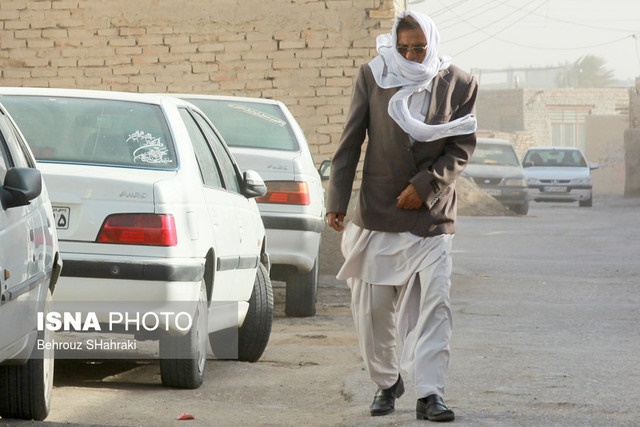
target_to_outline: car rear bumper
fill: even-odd
[[[309,232],[321,233],[324,230],[325,222],[323,218],[315,216],[302,216],[280,215],[262,214],[261,216],[266,229],[275,230],[283,230]]]
[[[321,233],[316,231],[272,229],[267,228],[266,232],[267,236],[267,251],[270,256],[272,265],[285,265],[295,267],[299,273],[305,273],[311,271],[319,254],[319,250],[321,239]]]
[[[204,266],[203,261],[173,263],[159,262],[155,260],[125,260],[121,259],[105,260],[89,260],[65,259],[61,277],[69,277],[103,279],[113,279],[142,281],[201,282],[204,272]]]
[[[62,257],[64,262],[61,276],[58,281],[54,298],[55,304],[75,308],[81,312],[91,311],[95,308],[98,312],[115,311],[125,307],[130,309],[156,313],[171,312],[186,312],[191,316],[199,297],[200,288],[204,274],[204,259],[151,259],[136,257],[103,257],[96,259],[87,255],[63,253]],[[183,334],[184,331],[173,328],[174,325],[161,323],[157,327],[172,334]]]

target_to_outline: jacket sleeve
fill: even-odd
[[[360,68],[353,91],[349,111],[339,145],[332,159],[331,171],[327,195],[326,212],[346,213],[351,194],[353,183],[363,144],[367,133],[369,117],[369,105],[367,85],[363,64]]]
[[[433,207],[445,193],[448,187],[453,185],[472,156],[476,143],[476,135],[474,133],[465,135],[459,135],[447,138],[444,142],[444,147],[441,155],[437,158],[426,168],[420,168],[410,181],[428,208]],[[468,114],[474,114],[478,88],[477,82],[473,76],[469,76],[468,81],[457,81],[452,96],[460,99],[459,106],[454,110],[450,120],[462,117]]]

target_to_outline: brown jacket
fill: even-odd
[[[364,141],[368,137],[365,154],[361,187],[359,198],[352,221],[357,225],[365,229],[392,232],[410,232],[423,237],[455,233],[456,205],[455,181],[469,160],[475,148],[476,134],[456,136],[430,142],[418,142],[412,145],[408,136],[387,113],[389,99],[397,92],[398,88],[382,89],[376,84],[369,65],[362,65],[359,71],[352,96],[350,109],[339,146],[332,160],[331,176],[327,193],[327,212],[346,213],[351,193],[356,170]],[[429,109],[425,122],[429,124],[442,124],[474,112],[478,86],[474,77],[452,65],[439,73],[434,80]],[[396,199],[409,183],[413,184],[425,204],[417,211],[396,208]]]

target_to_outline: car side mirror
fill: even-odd
[[[525,161],[527,162],[523,162],[523,168],[533,167],[534,165],[535,164],[531,161]]]
[[[599,163],[590,163],[589,166],[590,170],[599,169]]]
[[[331,171],[331,160],[324,160],[318,169],[319,175],[320,173],[321,180],[329,180],[330,175]]]
[[[252,170],[248,170],[243,173],[242,193],[245,197],[250,198],[254,198],[264,196],[267,192],[267,187],[262,178],[256,171]]]
[[[32,168],[19,168],[15,167],[7,170],[3,185],[0,190],[0,200],[4,210],[14,207],[27,205],[34,199],[40,195],[42,191],[42,176],[39,170]]]

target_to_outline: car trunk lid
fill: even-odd
[[[112,214],[123,213],[154,213],[154,183],[174,173],[170,171],[143,170],[131,168],[103,167],[84,165],[49,163],[43,162],[38,164],[43,173],[44,180],[47,186],[54,212],[59,241],[95,242],[105,218]]]

